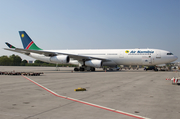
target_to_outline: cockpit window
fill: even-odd
[[[173,53],[167,53],[167,55],[173,55]]]

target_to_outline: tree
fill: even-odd
[[[7,57],[9,56],[1,56],[0,59],[0,65],[3,66],[7,66],[11,65],[11,60]]]
[[[21,56],[20,58],[17,54],[16,57],[14,54],[9,57],[9,58],[11,61],[11,65],[16,66],[22,65],[21,64],[22,61]]]
[[[28,62],[27,60],[23,60],[21,63],[21,66],[25,66]]]
[[[46,62],[44,62],[39,60],[35,60],[34,64],[35,63],[38,64],[42,64]]]

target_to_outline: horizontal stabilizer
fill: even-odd
[[[15,48],[15,47],[7,42],[4,43],[10,48]]]

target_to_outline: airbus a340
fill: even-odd
[[[14,46],[10,48],[3,48],[6,50],[21,53],[36,59],[39,60],[50,63],[61,64],[68,64],[66,63],[78,65],[79,67],[74,68],[74,71],[84,71],[86,70],[91,71],[95,71],[95,68],[100,68],[103,66],[113,67],[117,67],[117,65],[155,65],[169,63],[174,61],[178,59],[178,57],[174,55],[170,52],[165,50],[155,49],[96,49],[66,50],[44,50],[38,47],[32,40],[25,31],[19,31],[20,37],[21,38],[24,49],[20,48],[15,48]]]

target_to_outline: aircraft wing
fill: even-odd
[[[69,57],[74,59],[75,60],[87,60],[96,59],[104,61],[102,62],[112,61],[107,59],[94,57],[88,56],[86,56],[74,54],[65,53],[59,52],[55,52],[40,50],[32,50],[17,48],[10,49],[6,48],[3,48],[6,50],[12,51],[25,54],[30,53],[34,53],[41,54],[46,56],[50,56],[51,58],[51,56],[64,55],[68,55]]]

